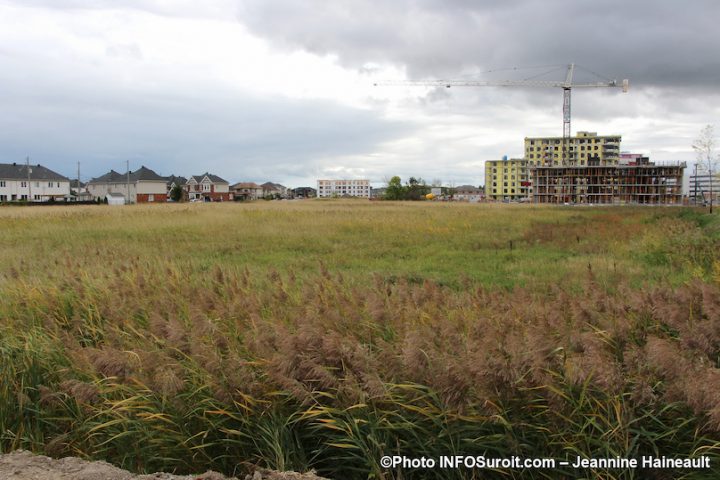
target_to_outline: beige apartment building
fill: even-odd
[[[596,132],[579,131],[575,137],[570,137],[565,145],[563,137],[526,137],[524,142],[525,150],[525,157],[529,166],[586,165],[618,165],[620,151],[621,135],[598,136]]]
[[[528,162],[524,159],[509,159],[506,157],[501,160],[489,160],[485,162],[485,194],[488,199],[493,200],[519,200],[529,195],[529,175]]]

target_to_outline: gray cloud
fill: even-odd
[[[287,180],[298,176],[298,167],[312,164],[319,159],[370,153],[379,143],[410,132],[410,125],[380,120],[375,112],[340,106],[329,101],[251,98],[228,92],[198,97],[179,93],[140,92],[120,89],[109,90],[87,86],[70,88],[41,83],[31,89],[41,93],[30,95],[11,89],[0,90],[4,111],[0,121],[0,157],[5,161],[21,161],[29,154],[34,163],[41,163],[69,175],[73,174],[76,161],[82,161],[84,176],[96,176],[112,168],[122,169],[127,159],[135,169],[142,163],[164,174],[192,174],[211,169],[234,180],[243,178]],[[310,173],[305,166],[305,177]]]
[[[629,78],[639,87],[658,86],[714,87],[720,78],[720,62],[715,47],[720,44],[720,30],[715,27],[720,14],[720,3],[714,0],[698,0],[686,5],[670,0],[628,2],[621,0],[596,1],[528,0],[478,2],[463,0],[402,0],[394,2],[377,2],[370,0],[350,0],[342,2],[327,2],[323,0],[285,1],[244,0],[241,6],[239,20],[257,34],[289,47],[299,47],[321,54],[336,53],[344,64],[358,68],[368,62],[389,62],[407,66],[410,77],[446,78],[470,70],[484,71],[496,67],[578,63],[612,78]]]

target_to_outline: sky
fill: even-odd
[[[611,87],[572,90],[572,130],[622,136],[621,150],[647,154],[653,161],[695,161],[692,144],[706,124],[720,131],[720,28],[720,3],[715,0],[672,1],[500,0],[203,0],[0,0],[0,163],[24,162],[26,158],[75,179],[79,161],[83,182],[112,169],[123,172],[144,165],[162,175],[196,175],[208,171],[231,181],[278,182],[290,187],[315,185],[317,179],[366,179],[381,187],[391,176],[414,177],[447,185],[484,184],[484,160],[522,156],[525,136],[562,136],[562,90],[558,88],[374,86],[379,81],[426,80],[564,80],[567,63],[577,64],[575,81],[590,82],[630,79],[629,93]]]

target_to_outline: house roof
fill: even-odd
[[[266,182],[260,186],[264,189],[268,189],[283,190],[287,187],[285,187],[283,185],[271,182]]]
[[[176,185],[184,185],[188,182],[187,178],[181,176],[171,175],[167,177],[165,177],[165,178],[168,185],[170,185],[174,183]]]
[[[99,177],[91,179],[88,183],[90,184],[95,183],[125,183],[127,182],[134,183],[138,181],[161,181],[165,183],[166,179],[147,167],[141,166],[142,167],[134,172],[132,172],[121,174],[113,170]]]
[[[240,182],[231,186],[231,189],[258,189],[262,188],[262,187],[253,182]]]
[[[219,183],[224,183],[228,184],[229,182],[216,175],[211,174],[207,172],[206,173],[199,175],[195,175],[191,176],[188,180],[193,179],[198,183],[200,183],[201,182],[203,178],[207,177],[210,181],[216,184]]]
[[[28,180],[28,165],[14,163],[12,164],[0,164],[0,178],[10,180]],[[41,165],[37,164],[38,165],[29,165],[30,173],[29,178],[32,180],[43,180],[70,181],[67,177],[61,175]]]
[[[458,193],[465,192],[469,192],[474,193],[483,191],[479,188],[471,185],[462,185],[455,188]]]

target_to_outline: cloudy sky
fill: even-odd
[[[573,129],[623,135],[623,150],[649,154],[654,161],[695,160],[691,145],[703,126],[713,123],[720,131],[720,28],[720,3],[716,0],[671,1],[499,0],[203,0],[0,0],[0,163],[30,160],[74,178],[79,160],[83,181],[108,171],[147,166],[162,174],[190,175],[210,171],[232,181],[275,181],[290,186],[314,185],[317,178],[368,178],[377,186],[393,175],[414,176],[447,184],[484,184],[483,160],[522,156],[524,136],[562,135],[562,90],[483,87],[373,87],[376,80],[437,79],[480,80],[528,79],[563,80],[566,63],[579,64],[576,81],[630,78],[630,93],[608,89],[573,90]]]

